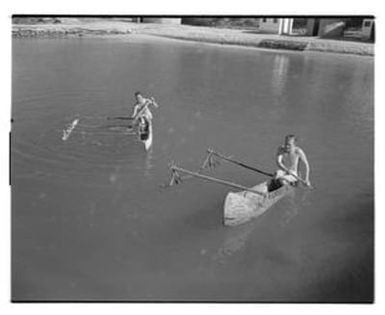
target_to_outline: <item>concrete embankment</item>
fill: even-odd
[[[235,45],[259,48],[278,49],[301,51],[312,51],[340,53],[369,56],[374,56],[374,44],[370,43],[349,41],[330,39],[323,39],[315,37],[297,36],[282,36],[275,34],[264,34],[251,30],[241,30],[201,27],[197,27],[178,25],[180,26],[166,26],[158,28],[152,28],[144,29],[143,33],[170,38],[227,45]]]
[[[228,45],[235,45],[259,48],[292,50],[299,51],[312,51],[340,53],[369,56],[374,56],[374,44],[369,43],[327,39],[322,39],[313,37],[297,36],[282,36],[274,34],[263,34],[251,29],[232,29],[208,27],[180,25],[140,24],[114,20],[108,21],[74,21],[75,19],[59,24],[36,24],[32,25],[22,24],[13,24],[12,34],[14,38],[27,37],[50,38],[63,37],[103,36],[116,35],[142,34],[182,40]]]

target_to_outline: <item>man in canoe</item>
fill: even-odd
[[[310,167],[306,156],[304,152],[301,148],[297,146],[296,141],[296,137],[293,135],[287,135],[285,138],[285,143],[279,147],[277,152],[276,159],[277,164],[279,168],[275,173],[269,185],[268,191],[274,190],[284,185],[296,185],[298,181],[300,181],[310,188],[311,185],[309,179]],[[300,178],[298,174],[299,164],[301,160],[304,164],[306,170],[305,179]]]
[[[157,108],[158,108],[158,104],[155,102],[154,98],[144,98],[141,92],[136,92],[135,94],[136,102],[133,109],[133,113],[131,117],[137,120],[139,120],[139,118],[143,117],[148,120],[152,120],[153,116],[149,108],[150,105],[152,105]],[[140,117],[136,116],[140,115]]]

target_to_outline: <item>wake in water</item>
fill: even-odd
[[[67,140],[78,123],[79,121],[79,119],[75,119],[67,128],[63,130],[63,133],[62,140],[65,141]]]
[[[81,136],[82,145],[86,145],[86,142],[91,139],[91,144],[94,145],[106,147],[105,143],[110,143],[106,146],[114,146],[117,140],[120,143],[116,137],[117,135],[128,136],[137,136],[138,132],[129,124],[125,123],[115,124],[117,123],[111,125],[111,123],[106,124],[102,122],[92,123],[91,117],[87,119],[78,116],[70,123],[68,123],[62,131],[62,141],[67,141],[72,134],[76,127],[76,133]],[[113,137],[106,140],[105,137]],[[75,143],[79,143],[76,140]],[[120,146],[121,144],[117,145]]]

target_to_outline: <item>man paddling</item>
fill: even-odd
[[[277,152],[276,159],[277,164],[279,168],[275,173],[269,185],[268,191],[274,190],[284,185],[295,185],[299,181],[303,182],[306,186],[311,187],[309,179],[310,167],[306,156],[304,152],[301,148],[296,145],[296,137],[293,135],[287,135],[285,138],[285,143],[279,147]],[[299,164],[301,160],[304,163],[306,171],[305,180],[301,179],[298,174]]]
[[[158,108],[158,104],[155,102],[154,98],[144,98],[141,92],[136,92],[135,94],[136,102],[133,109],[133,113],[131,117],[137,120],[139,120],[139,118],[143,117],[148,120],[152,120],[153,117],[151,112],[149,108],[150,105],[152,105],[157,108]],[[140,117],[136,117],[139,113]]]

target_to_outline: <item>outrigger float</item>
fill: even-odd
[[[218,153],[211,149],[207,149],[208,154],[201,168],[196,172],[191,171],[177,166],[173,161],[169,166],[172,176],[169,186],[181,183],[185,179],[193,177],[199,178],[203,180],[228,186],[240,190],[237,192],[229,192],[226,196],[224,204],[223,223],[226,226],[236,226],[247,222],[260,216],[282,198],[294,190],[296,186],[289,185],[285,185],[273,191],[268,191],[268,181],[263,182],[253,187],[249,188],[239,184],[202,174],[203,169],[212,168],[219,164],[220,160],[224,160],[242,167],[255,171],[264,175],[272,177],[272,173],[266,172],[250,166]],[[187,174],[187,176],[182,177],[179,173]],[[298,181],[302,181],[299,177]]]

